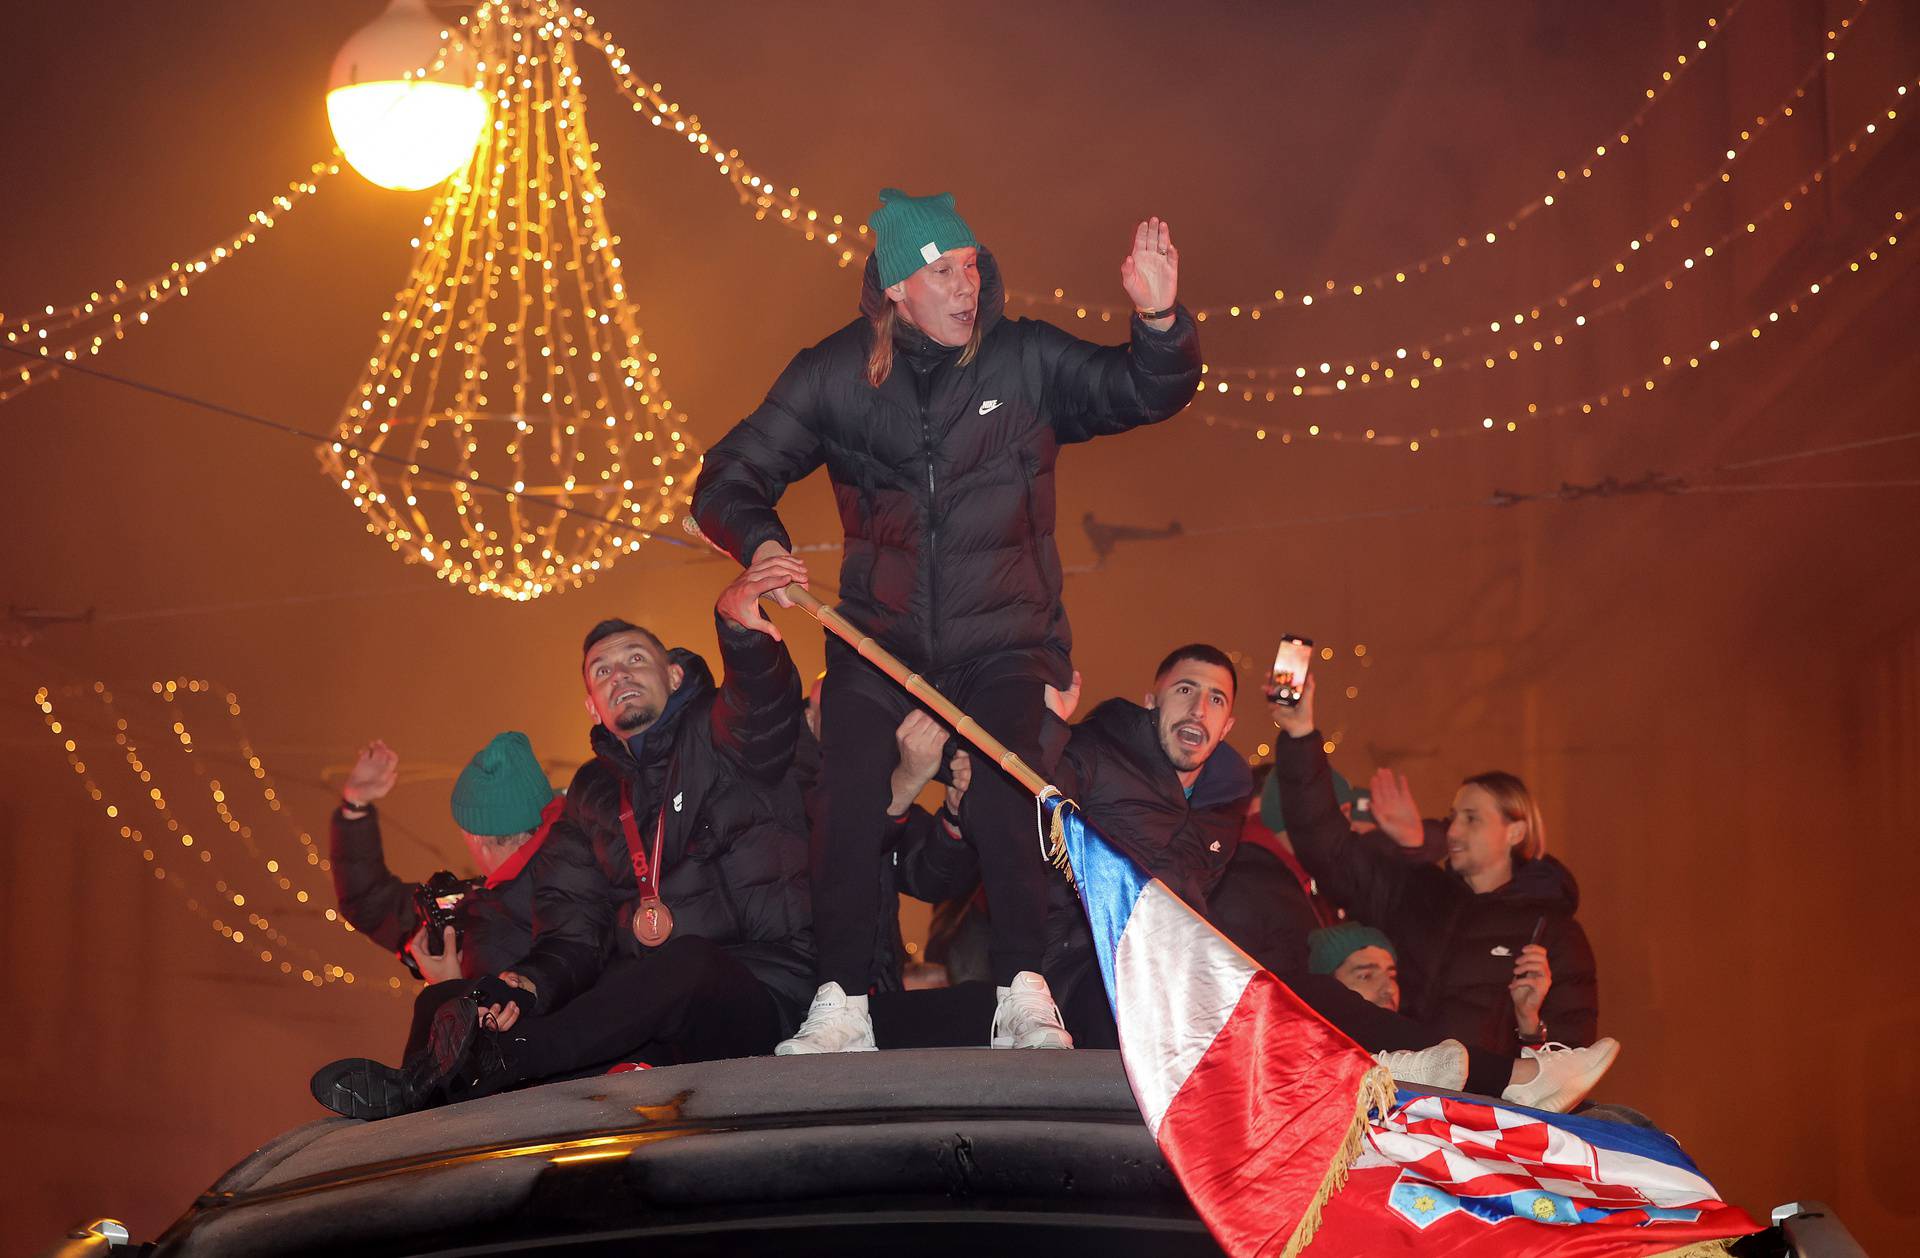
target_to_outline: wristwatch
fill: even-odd
[[[1519,1044],[1523,1047],[1539,1048],[1548,1041],[1548,1029],[1543,1019],[1539,1024],[1536,1032],[1529,1036],[1521,1033],[1516,1026],[1516,1038]]]

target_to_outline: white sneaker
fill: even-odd
[[[998,1000],[992,1024],[990,1046],[994,1048],[1029,1048],[1072,1049],[1073,1039],[1063,1026],[1061,1017],[1045,979],[1037,973],[1024,971],[1015,975],[1010,986],[996,987]]]
[[[866,994],[850,998],[837,982],[827,982],[818,988],[805,1018],[795,1035],[776,1044],[775,1055],[790,1055],[877,1050]]]
[[[1375,1054],[1375,1059],[1389,1069],[1395,1083],[1459,1091],[1464,1088],[1468,1071],[1467,1048],[1459,1040],[1449,1039],[1422,1050],[1384,1051]]]
[[[1539,1049],[1522,1048],[1522,1056],[1538,1062],[1538,1074],[1527,1084],[1510,1084],[1502,1093],[1502,1100],[1544,1111],[1558,1113],[1570,1110],[1588,1094],[1613,1063],[1620,1049],[1619,1042],[1604,1036],[1589,1047],[1575,1049],[1559,1043],[1550,1043]]]

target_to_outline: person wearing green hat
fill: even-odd
[[[1055,759],[1042,754],[1043,688],[1070,682],[1071,631],[1061,602],[1062,565],[1055,539],[1056,466],[1061,447],[1170,419],[1193,397],[1202,375],[1196,323],[1176,301],[1179,256],[1167,224],[1155,217],[1136,224],[1118,271],[1132,313],[1126,345],[1097,346],[1040,320],[1008,317],[998,266],[946,194],[915,197],[888,187],[870,221],[875,247],[865,266],[858,318],[789,362],[763,403],[706,453],[691,507],[706,537],[744,565],[793,550],[776,508],[787,487],[826,466],[845,533],[837,606],[849,620],[911,666],[1043,774]],[[850,649],[829,638],[822,718],[827,818],[812,863],[820,985],[802,1030],[779,1047],[784,1054],[873,1048],[866,983],[881,908],[874,893],[896,729],[913,706],[907,695]],[[991,961],[998,1000],[986,1040],[996,1046],[1072,1047],[1040,969],[1045,943],[1048,871],[1032,838],[1032,800],[998,769],[978,773],[962,805],[964,830],[975,839],[992,922]]]
[[[478,977],[511,968],[531,949],[533,884],[526,870],[564,804],[564,796],[555,793],[524,732],[509,731],[498,734],[467,763],[455,780],[448,806],[480,877],[460,880],[450,873],[435,875],[454,918],[431,939],[419,907],[423,885],[399,879],[386,865],[377,805],[397,784],[400,756],[384,742],[376,739],[359,750],[343,784],[341,800],[331,816],[328,864],[342,916],[355,930],[398,956],[428,984],[416,1001],[407,1054],[422,1047],[435,1009]]]
[[[1390,939],[1378,929],[1357,923],[1342,923],[1313,931],[1308,938],[1308,973],[1318,975],[1330,975],[1343,985],[1379,1007],[1398,1013],[1401,997],[1398,981],[1397,954]]]
[[[379,945],[409,958],[425,978],[475,977],[508,968],[523,956],[531,942],[531,886],[520,879],[557,806],[558,798],[523,732],[509,731],[496,735],[459,773],[450,798],[450,811],[480,877],[467,884],[470,893],[459,904],[460,925],[446,927],[443,940],[427,941],[416,901],[416,885],[394,876],[385,863],[376,801],[384,798],[397,782],[399,757],[387,744],[376,739],[358,751],[331,820],[329,862],[342,915],[357,930]]]

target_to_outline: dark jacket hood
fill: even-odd
[[[1577,911],[1579,900],[1577,881],[1568,868],[1551,855],[1530,859],[1516,858],[1513,877],[1506,885],[1488,894],[1512,899],[1540,902],[1543,909],[1550,909],[1571,915]]]
[[[1160,744],[1155,726],[1153,710],[1119,697],[1099,703],[1083,722],[1123,748],[1143,768],[1177,775]],[[1241,753],[1223,741],[1210,753],[1195,780],[1188,802],[1193,809],[1211,808],[1247,798],[1252,792],[1251,771]]]
[[[682,683],[671,694],[659,718],[642,732],[625,739],[602,725],[594,725],[590,736],[591,746],[597,756],[615,761],[644,763],[665,753],[663,749],[671,747],[683,713],[694,700],[714,690],[715,685],[710,668],[701,656],[683,648],[670,648],[667,663],[680,665],[683,671]]]
[[[976,319],[983,336],[1005,315],[1005,289],[996,261],[988,249],[978,248],[977,259],[981,282]],[[877,259],[869,254],[864,270],[859,302],[860,315],[871,322],[881,317],[892,303],[878,280]],[[931,343],[922,333],[901,321],[896,326]]]

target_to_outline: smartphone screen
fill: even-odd
[[[1302,697],[1312,654],[1313,640],[1286,634],[1280,642],[1269,683],[1269,694],[1277,701],[1288,706],[1296,706]]]

